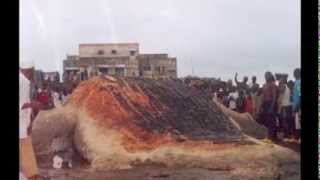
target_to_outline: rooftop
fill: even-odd
[[[119,46],[124,45],[139,45],[139,43],[81,43],[83,44],[79,44],[79,46],[106,46],[117,45],[121,45]]]

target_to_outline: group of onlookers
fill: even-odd
[[[300,69],[294,69],[294,75],[295,81],[289,81],[284,77],[279,79],[277,86],[276,81],[272,73],[268,72],[265,75],[266,82],[262,88],[261,107],[260,116],[258,117],[261,123],[267,126],[269,131],[269,138],[273,140],[279,140],[278,135],[280,131],[284,136],[285,140],[300,139],[300,113],[301,115],[300,100],[301,95],[300,88]]]
[[[36,88],[36,91],[33,96],[33,99],[41,104],[41,109],[43,110],[47,110],[51,109],[55,107],[60,107],[66,100],[70,93],[71,92],[64,88],[50,88],[46,85],[41,86],[43,87]]]
[[[202,83],[201,85],[187,81],[188,84],[192,86],[196,86],[201,89],[207,91],[215,99],[230,109],[237,112],[242,113],[246,112],[251,114],[254,119],[259,123],[267,127],[269,139],[276,141],[282,139],[286,141],[298,141],[300,138],[300,80],[300,69],[294,69],[294,81],[288,81],[288,75],[283,75],[275,78],[275,75],[270,72],[265,72],[265,82],[261,87],[257,82],[257,78],[253,76],[250,83],[248,83],[249,78],[245,77],[239,82],[237,78],[238,74],[236,73],[234,80],[235,84],[234,85],[231,79],[226,82],[219,80],[207,84]]]

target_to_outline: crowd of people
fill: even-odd
[[[275,75],[270,72],[265,72],[265,82],[262,86],[258,84],[256,76],[251,77],[251,83],[246,75],[240,83],[237,78],[238,74],[236,73],[234,80],[235,84],[231,79],[225,82],[220,80],[216,80],[208,83],[197,84],[197,83],[192,84],[190,80],[186,82],[195,86],[207,92],[213,98],[232,110],[241,113],[250,113],[257,122],[268,128],[268,138],[273,141],[300,141],[300,82],[300,69],[296,68],[293,73],[295,80],[288,80],[288,75]]]
[[[51,86],[47,84],[43,84],[43,85],[39,87],[35,87],[35,91],[32,94],[32,99],[37,102],[40,103],[42,111],[43,110],[47,110],[52,109],[56,107],[60,107],[66,100],[71,92],[71,91],[66,88],[64,88],[58,87],[60,88],[55,87],[51,87]],[[36,114],[39,112],[33,112]]]

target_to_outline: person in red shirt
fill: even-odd
[[[43,87],[45,88],[39,90],[37,94],[37,101],[41,103],[43,105],[44,109],[48,109],[50,97],[49,98],[49,94],[46,87]]]
[[[252,116],[253,114],[253,104],[251,95],[248,93],[246,96],[244,103],[244,111],[250,113]]]
[[[39,86],[39,88],[37,90],[35,97],[36,101],[41,102],[39,101],[40,99],[40,94],[42,90]]]

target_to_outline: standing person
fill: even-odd
[[[55,107],[54,106],[53,93],[51,87],[50,86],[45,89],[48,99],[47,105],[47,109],[51,109]]]
[[[226,84],[226,95],[229,95],[233,90],[233,83],[231,79],[229,79]]]
[[[228,108],[234,111],[237,111],[237,106],[236,101],[237,103],[237,97],[238,99],[239,95],[235,88],[232,88],[231,91],[228,96]]]
[[[35,99],[38,100],[38,96],[39,97],[42,90],[40,87],[38,88],[37,89],[36,95]]]
[[[294,81],[290,80],[289,80],[287,84],[291,92],[291,103],[293,101],[292,98],[294,85]]]
[[[265,74],[265,78],[266,82],[263,87],[262,94],[262,111],[261,115],[263,119],[263,124],[267,125],[268,131],[268,135],[270,140],[276,141],[277,139],[276,119],[275,116],[276,105],[277,87],[275,84],[275,79],[272,73],[270,72],[266,72]]]
[[[45,85],[41,90],[39,94],[38,92],[37,101],[38,101],[43,105],[44,109],[47,109],[45,110],[49,109],[49,101],[50,99],[49,94],[47,90],[47,88]]]
[[[245,91],[243,90],[238,90],[238,95],[239,95],[237,99],[236,100],[237,112],[241,113],[245,112],[245,108],[244,110],[245,106],[244,107],[245,103]]]
[[[244,111],[244,107],[245,95],[249,88],[248,83],[247,85],[248,79],[248,77],[246,76],[244,77],[242,82],[239,82],[237,79],[238,73],[235,74],[235,79],[234,79],[237,86],[239,97],[237,100],[237,106],[238,112],[243,113]]]
[[[64,104],[67,100],[70,94],[70,91],[72,90],[69,90],[65,87],[64,86],[62,93],[62,104]]]
[[[238,73],[235,74],[235,79],[234,79],[237,86],[240,91],[246,91],[250,88],[249,87],[247,83],[248,81],[248,77],[246,76],[244,77],[242,82],[239,82],[237,79]]]
[[[38,97],[41,91],[41,88],[36,87],[35,90],[36,88],[34,95],[32,96],[34,97],[30,99],[35,101],[40,105],[42,104],[38,101]],[[39,109],[32,109],[32,118],[35,118],[39,112],[42,108],[41,106]]]
[[[59,100],[62,106],[63,102],[63,91],[62,87],[60,87],[58,92],[59,94]]]
[[[256,81],[257,81],[256,75],[252,77],[252,82],[249,86],[249,89],[252,101],[252,115],[255,120],[258,112],[258,110],[257,112],[258,108],[258,91],[260,86],[259,85]]]
[[[244,112],[247,112],[251,114],[249,115],[253,115],[253,108],[252,97],[250,93],[251,92],[247,92],[247,94],[245,94],[244,107]]]
[[[301,109],[300,102],[301,94],[301,90],[300,72],[300,68],[296,68],[294,71],[294,76],[295,80],[293,90],[293,108],[295,119],[295,123],[296,133],[295,137],[296,139],[300,139],[300,135],[301,123],[300,117],[301,119]]]
[[[252,81],[249,86],[250,91],[254,93],[256,93],[258,90],[260,86],[259,85],[256,81],[257,81],[257,80],[256,76],[253,76],[251,80],[252,80]]]
[[[292,105],[290,99],[291,95],[291,91],[287,84],[287,79],[288,78],[284,77],[280,80],[279,87],[279,94],[280,92],[279,100],[280,98],[279,102],[280,112],[279,111],[280,116],[279,120],[284,134],[285,141],[287,141],[289,137],[293,134],[290,133],[293,132],[289,129],[292,127],[293,122],[291,117],[292,115]]]
[[[55,91],[52,91],[52,94],[51,92],[52,96],[54,107],[60,107],[61,106],[60,95],[57,91],[53,90]]]
[[[33,71],[34,71],[32,62],[24,61],[20,62],[19,83],[19,128],[20,150],[20,176],[28,178],[29,180],[36,179],[37,173],[38,175],[38,170],[34,152],[30,135],[31,124],[32,118],[31,120],[31,115],[32,109],[38,109],[39,105],[35,102],[32,102],[30,96],[30,83],[33,78]]]
[[[294,112],[293,107],[293,93],[294,85],[294,81],[290,80],[287,84],[289,88],[291,93],[290,96],[291,109],[292,109],[290,116],[290,122],[291,122],[293,123],[289,123],[289,129],[291,136],[295,136],[296,133],[295,130],[296,132],[295,127],[295,116],[293,110]],[[290,141],[292,141],[294,140],[290,138]]]
[[[227,88],[228,90],[227,85],[227,83],[226,82],[222,82],[221,81],[219,90],[218,94],[218,98],[219,98],[221,103],[227,107],[228,105],[228,99],[227,94],[228,96]]]
[[[260,124],[264,124],[263,119],[264,121],[263,116],[261,116],[262,110],[261,111],[262,107],[262,96],[263,88],[261,87],[260,86],[257,92],[257,96],[256,111],[256,116],[255,120]]]

